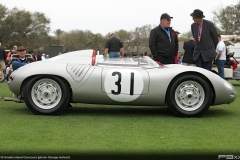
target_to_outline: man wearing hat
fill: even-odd
[[[31,57],[27,57],[26,54],[26,48],[23,46],[19,46],[17,49],[17,55],[15,56],[13,56],[12,61],[10,63],[12,67],[11,67],[13,71],[27,64],[32,62],[33,61]]]
[[[196,9],[189,15],[192,16],[194,22],[191,26],[191,28],[192,34],[195,40],[195,47],[193,55],[193,59],[195,62],[197,67],[205,68],[206,69],[211,71],[212,69],[212,61],[216,56],[216,47],[218,43],[218,35],[215,27],[213,23],[210,21],[203,19],[206,16],[204,16],[202,11],[198,9]]]
[[[170,26],[172,17],[168,14],[167,13],[163,13],[160,18],[160,25],[151,30],[149,41],[149,47],[153,56],[153,60],[154,60],[159,63],[159,62],[163,64],[172,64],[176,63],[174,61],[176,55],[178,51],[178,39],[175,31]]]

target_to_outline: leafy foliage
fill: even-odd
[[[217,26],[219,29],[221,34],[231,35],[240,34],[240,16],[239,12],[240,8],[240,1],[237,1],[239,2],[235,5],[231,5],[224,8],[222,8],[222,7],[215,11],[213,11],[214,17],[214,21]]]
[[[4,10],[1,10],[1,15],[0,26],[3,31],[1,34],[0,39],[3,44],[6,44],[5,47],[9,48],[15,44],[20,45],[24,45],[30,50],[41,47],[47,44],[49,37],[50,28],[49,23],[50,25],[50,19],[46,18],[45,14],[38,12],[31,13],[31,12],[25,10],[21,10],[17,8],[13,8],[12,10],[7,10],[4,6],[0,6]]]

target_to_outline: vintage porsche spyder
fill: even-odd
[[[212,106],[222,104],[228,104],[234,101],[236,97],[236,91],[232,84],[216,75],[216,74],[201,68],[178,65],[178,64],[160,66],[149,57],[131,58],[122,58],[104,59],[102,55],[98,55],[95,50],[81,50],[63,54],[44,61],[33,62],[18,69],[11,74],[8,84],[11,91],[19,97],[23,99],[29,109],[35,114],[56,115],[62,112],[69,104],[76,103],[107,104],[111,105],[168,106],[172,112],[178,116],[185,117],[197,117],[203,114]]]

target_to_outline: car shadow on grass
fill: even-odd
[[[57,116],[63,116],[80,115],[78,116],[85,115],[89,115],[104,116],[108,115],[109,116],[116,116],[114,115],[121,116],[130,116],[128,115],[135,116],[149,116],[170,117],[176,117],[178,116],[174,115],[168,107],[156,107],[148,106],[150,107],[142,106],[92,106],[82,107],[76,106],[78,107],[71,107],[67,108],[61,113]],[[201,116],[200,118],[204,118],[223,117],[228,117],[235,113],[234,112],[230,112],[229,110],[216,107],[213,106],[213,107],[209,109],[206,113]],[[21,107],[12,109],[11,110],[7,109],[11,114],[15,114],[34,115],[27,107]]]
[[[134,107],[128,107],[130,106],[124,107],[118,107],[120,106],[114,107],[75,107],[68,108],[61,114],[64,115],[98,115],[96,116],[114,115],[129,116],[127,115],[146,116],[151,116],[170,117],[176,117],[178,116],[174,115],[168,107],[138,107],[140,106]],[[230,116],[232,113],[227,110],[224,110],[220,108],[216,108],[212,109],[210,108],[207,112],[200,117],[201,118],[206,118],[221,117]]]
[[[130,106],[125,107],[119,106],[105,106],[107,107],[99,106],[89,106],[85,107],[73,106],[75,107],[70,107],[66,108],[63,112],[58,115],[59,116],[63,116],[80,115],[78,116],[85,115],[95,115],[99,116],[112,115],[135,115],[152,116],[156,115],[157,116],[174,116],[173,114],[168,107],[138,107],[140,106],[134,107]],[[6,110],[11,114],[33,115],[35,115],[26,107],[28,106],[19,106],[21,107],[11,108],[12,109],[7,108],[4,110]]]
[[[10,110],[11,114],[20,114],[31,115],[35,115],[26,107],[22,108],[17,108]]]
[[[240,86],[240,84],[233,84],[233,86]]]
[[[76,107],[68,108],[62,113],[65,115],[99,115],[97,116],[106,115],[121,115],[123,116],[128,115],[132,115],[151,116],[174,116],[173,114],[168,107],[128,107],[130,106],[122,107],[118,107],[120,106],[115,107],[111,107],[107,106],[109,107]]]
[[[210,106],[210,108],[202,117],[206,118],[210,117],[208,118],[219,117],[228,117],[232,115],[233,113],[226,109],[219,108],[215,107],[217,108],[214,108],[214,105],[212,109]]]

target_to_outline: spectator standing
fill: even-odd
[[[175,31],[170,26],[172,17],[168,14],[167,13],[163,13],[160,18],[160,25],[151,30],[149,41],[149,47],[154,60],[163,64],[174,64],[175,62],[175,58],[176,54],[178,51],[178,39]]]
[[[38,61],[38,54],[36,53],[32,56],[34,56],[34,60],[37,61]]]
[[[194,22],[191,26],[191,28],[192,34],[195,40],[195,47],[193,55],[193,59],[195,62],[197,67],[200,67],[206,69],[210,71],[212,70],[212,60],[216,58],[216,49],[218,42],[218,37],[216,29],[213,23],[210,21],[203,19],[206,16],[204,16],[202,11],[198,9],[196,9],[189,15],[192,16]]]
[[[33,54],[32,52],[31,54],[33,61],[36,61],[35,56],[34,52]]]
[[[109,54],[109,58],[116,58],[122,56],[120,57],[124,57],[124,49],[122,41],[120,39],[116,38],[114,33],[110,34],[110,36],[105,45],[104,57],[108,56],[106,55]]]
[[[11,49],[9,53],[8,51],[7,58],[6,59],[7,63],[11,61],[11,58],[13,54],[16,54],[17,49],[17,45],[14,45],[12,51]]]
[[[183,48],[185,52],[184,51],[183,61],[182,59],[183,65],[190,66],[195,66],[195,62],[193,60],[193,54],[195,45],[195,41],[192,35],[189,40],[190,41],[185,41],[183,45]]]
[[[44,52],[41,57],[42,62],[43,61],[46,60]]]
[[[144,56],[148,56],[151,57],[151,55],[147,50],[145,53],[144,51]]]
[[[4,82],[4,72],[3,72],[6,68],[5,62],[6,56],[6,55],[5,51],[2,47],[0,42],[0,82]]]
[[[33,61],[31,57],[26,57],[26,48],[23,46],[19,46],[17,49],[17,57],[13,57],[11,63],[10,61],[11,67],[13,70],[13,71],[27,64],[32,62]]]
[[[224,65],[226,61],[226,47],[224,43],[221,39],[221,37],[222,36],[218,35],[218,42],[216,50],[217,54],[216,60],[216,64],[218,69],[219,76],[223,78],[224,78]]]
[[[37,61],[41,61],[42,60],[41,57],[42,57],[40,53],[40,51],[37,55]]]

